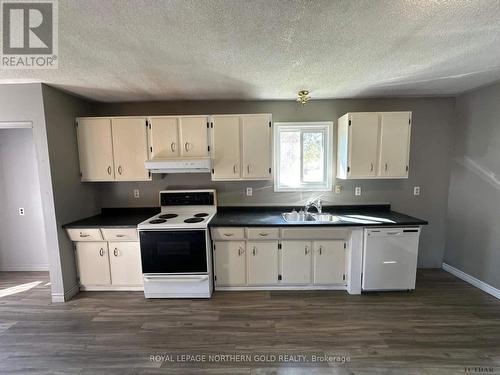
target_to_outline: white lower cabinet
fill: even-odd
[[[334,240],[332,241],[313,241],[314,257],[314,281],[313,279],[314,284],[332,284],[343,283],[345,279],[346,266],[345,261],[345,241]]]
[[[311,262],[312,255],[311,242],[309,241],[283,241],[281,246],[282,252],[281,260],[282,268],[282,284],[311,284],[311,275],[312,271]]]
[[[267,285],[276,284],[278,281],[278,241],[271,241],[269,242],[260,241],[248,242],[247,243],[248,277],[248,285]]]
[[[245,245],[245,241],[216,241],[214,244],[216,286],[242,286],[246,285],[246,268]]]
[[[107,242],[76,242],[76,254],[79,277],[81,285],[107,285],[111,284],[110,270],[109,263]]]
[[[143,281],[142,279],[141,256],[139,242],[109,242],[109,259],[112,285],[121,286],[125,286],[142,285]]]

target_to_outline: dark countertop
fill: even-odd
[[[63,225],[63,228],[98,228],[105,227],[109,228],[118,227],[122,228],[127,227],[135,228],[140,223],[160,212],[160,208],[156,207],[146,207],[144,208],[103,208],[100,214],[79,220]]]
[[[249,227],[256,226],[297,226],[301,227],[320,226],[395,226],[422,225],[427,225],[429,222],[393,211],[392,212],[390,205],[356,205],[352,206],[323,206],[323,212],[342,217],[340,221],[331,223],[327,222],[286,222],[281,216],[281,212],[290,212],[294,207],[218,207],[218,212],[208,225],[211,227],[218,227],[245,226]],[[313,207],[310,212],[316,212]],[[299,206],[294,209],[300,209]],[[361,217],[352,215],[361,215]]]

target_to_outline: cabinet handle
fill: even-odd
[[[108,166],[107,171],[110,176],[112,172],[111,166]]]
[[[268,236],[269,233],[259,233],[260,236],[264,237]]]
[[[322,255],[322,246],[320,246],[319,249],[319,254]]]
[[[114,256],[117,257],[119,254],[119,252],[117,248],[115,248],[113,254],[114,252]]]
[[[185,144],[185,148],[186,152],[189,152],[191,149],[191,144],[187,142]]]
[[[250,173],[250,166],[248,163],[247,168],[247,173]]]
[[[389,170],[388,169],[388,165],[389,164],[385,163],[385,171]]]
[[[118,168],[118,172],[121,176],[122,174],[123,168],[120,166]]]
[[[307,255],[309,253],[308,246],[305,246],[305,255]]]
[[[173,142],[171,144],[171,151],[174,152],[175,152],[176,148],[176,144],[177,143]]]
[[[117,234],[116,237],[118,238],[122,238],[126,236],[127,235],[121,234]]]
[[[223,235],[227,237],[229,237],[233,236],[233,233],[224,233]]]
[[[233,171],[235,175],[237,172],[237,166],[235,163],[233,166]]]
[[[256,248],[254,245],[252,252],[252,253],[255,257],[257,250],[256,252]]]
[[[80,235],[79,235],[81,238],[85,238],[91,236],[88,234],[80,233]]]
[[[244,251],[240,246],[238,249],[238,255],[241,256],[244,252]]]
[[[371,172],[374,170],[374,166],[372,162],[371,165],[370,173]]]
[[[104,250],[102,247],[99,252],[100,256],[103,257],[104,255]]]

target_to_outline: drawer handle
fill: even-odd
[[[114,256],[117,257],[119,254],[119,252],[117,248],[115,248],[113,254],[114,252]]]
[[[223,235],[227,237],[229,237],[233,236],[234,233],[224,233]]]
[[[269,233],[259,233],[260,236],[265,237],[269,235]]]
[[[99,252],[100,256],[103,257],[104,255],[104,250],[102,247]]]
[[[116,234],[117,239],[118,238],[122,238],[127,236],[123,234],[122,234]]]
[[[91,236],[88,234],[80,233],[80,235],[79,235],[81,238],[85,238]]]

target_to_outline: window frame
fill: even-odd
[[[333,158],[333,122],[327,121],[319,122],[275,122],[273,135],[274,141],[273,154],[274,166],[274,192],[290,192],[323,191],[327,192],[332,190],[332,180],[333,172],[332,168]],[[280,176],[280,133],[287,130],[291,131],[295,130],[300,132],[300,140],[301,154],[303,149],[303,138],[304,133],[315,132],[322,132],[324,135],[324,163],[325,179],[320,183],[308,183],[303,181],[303,158],[302,153],[300,159],[300,166],[301,182],[300,186],[295,187],[279,186]]]

